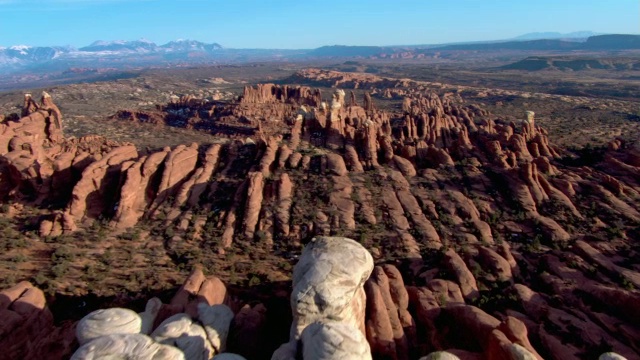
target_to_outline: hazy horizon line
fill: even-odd
[[[154,44],[160,46],[176,41],[196,41],[205,44],[216,44],[226,49],[232,49],[241,50],[245,49],[286,50],[305,50],[331,46],[385,47],[422,46],[428,46],[469,43],[482,42],[488,42],[511,41],[516,40],[520,37],[528,35],[551,33],[556,34],[567,35],[584,32],[591,32],[595,34],[588,36],[613,35],[640,35],[640,32],[636,33],[595,32],[588,30],[577,30],[568,32],[546,31],[539,31],[527,33],[511,37],[498,39],[470,40],[443,42],[432,43],[398,44],[371,45],[353,44],[338,43],[334,44],[328,44],[312,47],[300,48],[302,47],[293,47],[289,48],[285,47],[238,47],[228,46],[216,41],[199,40],[192,38],[185,38],[181,37],[163,42],[152,40],[145,36],[130,40],[122,39],[104,40],[106,39],[97,39],[88,44],[82,45],[63,44],[31,45],[26,43],[22,43],[6,45],[0,45],[0,48],[8,48],[16,46],[43,47],[69,47],[77,49],[90,46],[97,42],[104,41],[102,42],[112,43],[121,41],[125,42],[146,41]],[[98,2],[105,1],[114,2],[123,0],[54,0],[52,1],[71,2]],[[0,0],[1,5],[15,0]],[[522,41],[532,41],[546,39],[541,37],[541,39],[521,40]],[[561,40],[564,38],[549,38],[549,40]],[[154,1],[152,0],[136,0],[139,1]]]

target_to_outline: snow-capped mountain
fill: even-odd
[[[176,53],[185,52],[211,52],[222,49],[222,46],[216,43],[208,44],[197,41],[180,39],[168,43],[161,46],[164,51],[171,52],[178,52]]]
[[[77,49],[81,52],[98,53],[110,53],[129,54],[134,53],[143,54],[166,53],[212,52],[223,48],[219,44],[215,43],[209,44],[191,40],[176,40],[160,46],[148,40],[142,39],[134,41],[125,41],[121,40],[115,41],[97,41],[88,46]]]
[[[104,52],[137,53],[144,53],[157,52],[159,47],[155,43],[142,39],[144,40],[128,41],[119,40],[115,41],[97,41],[88,46],[78,49],[79,51],[86,52],[96,52],[94,53]]]
[[[33,47],[25,45],[18,45],[5,48],[0,48],[0,66],[5,66],[9,65],[12,66],[27,65],[33,63],[37,63],[49,61],[57,58],[74,50],[74,49],[66,47]]]
[[[0,47],[0,71],[7,71],[37,65],[47,65],[59,60],[64,61],[70,66],[84,66],[89,62],[100,61],[103,66],[111,64],[137,63],[153,61],[157,62],[186,60],[195,53],[200,53],[199,60],[218,56],[217,52],[223,47],[216,43],[209,44],[191,40],[176,40],[160,46],[151,41],[144,39],[131,41],[122,40],[110,41],[96,41],[89,45],[78,49],[70,47],[36,47],[25,45],[16,45],[8,47]]]

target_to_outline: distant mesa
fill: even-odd
[[[560,39],[576,41],[584,41],[588,38],[594,36],[603,35],[603,34],[590,31],[579,31],[575,32],[568,33],[550,32],[536,32],[524,34],[516,37],[511,40],[521,40],[525,41],[528,40],[551,39]]]
[[[572,71],[595,70],[640,70],[640,60],[634,59],[607,58],[561,57],[529,57],[520,61],[501,67],[501,69],[508,70],[522,70],[529,71],[552,70]]]
[[[332,46],[326,46],[320,47],[309,52],[308,54],[312,56],[349,57],[366,57],[378,55],[384,52],[386,48],[377,46],[354,46],[334,45]]]
[[[640,49],[640,35],[634,35],[617,34],[613,35],[606,35],[596,36],[588,38],[585,45],[589,49],[608,49],[612,50],[635,49]]]

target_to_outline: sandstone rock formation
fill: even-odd
[[[97,310],[84,317],[78,324],[76,330],[78,341],[81,346],[71,358],[84,359],[108,356],[157,359],[209,359],[225,351],[229,331],[234,314],[228,306],[220,304],[210,305],[210,302],[223,302],[226,291],[223,283],[219,283],[217,297],[212,297],[214,285],[218,278],[205,279],[200,269],[196,269],[178,291],[170,305],[163,305],[161,301],[155,298],[150,300],[144,313],[139,315],[129,309],[115,308]],[[179,311],[191,309],[189,305],[183,306],[189,294],[201,294],[195,303],[196,313],[191,315]],[[166,317],[168,306],[177,313]],[[154,319],[158,323],[159,317],[165,317],[160,323],[154,325]],[[143,335],[150,332],[150,337]]]
[[[142,320],[138,314],[128,309],[112,308],[113,309],[98,310],[91,313],[84,317],[78,324],[76,331],[78,342],[83,345],[99,337],[114,334],[136,334],[141,332],[142,328]]]
[[[0,294],[0,314],[3,320],[0,326],[0,344],[3,350],[2,357],[8,358],[30,358],[37,357],[41,350],[51,347],[51,342],[60,341],[59,350],[53,350],[50,355],[60,357],[60,350],[71,345],[63,338],[57,339],[47,336],[54,331],[53,315],[47,307],[44,293],[29,282],[23,281],[11,288],[2,290]]]
[[[416,82],[309,69],[295,76],[318,84],[366,89],[362,107],[338,88],[326,100],[318,90],[300,86],[273,85],[247,86],[241,100],[215,104],[193,96],[179,97],[149,113],[133,112],[127,119],[216,133],[222,141],[214,145],[191,144],[138,152],[135,147],[96,136],[63,139],[62,116],[48,95],[39,103],[26,96],[22,117],[10,116],[0,123],[0,200],[7,229],[26,236],[28,249],[6,247],[6,259],[34,256],[47,265],[54,250],[66,244],[77,257],[91,263],[101,251],[79,251],[84,241],[70,240],[98,227],[103,235],[96,243],[132,244],[136,249],[132,265],[147,266],[152,252],[164,257],[158,268],[169,272],[200,261],[220,267],[220,277],[207,276],[197,267],[168,304],[156,298],[149,301],[132,338],[107,335],[94,349],[120,344],[127,350],[138,345],[150,354],[175,353],[140,334],[152,334],[165,321],[160,339],[185,351],[220,358],[228,341],[245,358],[269,357],[256,348],[273,349],[285,340],[274,319],[290,309],[274,311],[271,297],[287,298],[286,290],[267,295],[256,293],[287,280],[286,269],[314,235],[333,235],[339,239],[319,237],[304,249],[294,273],[290,308],[293,318],[289,343],[283,345],[274,358],[350,356],[410,359],[445,350],[454,357],[476,359],[597,357],[606,348],[631,359],[638,356],[637,302],[640,279],[635,242],[640,214],[640,157],[637,143],[615,140],[591,166],[575,166],[567,150],[554,146],[531,112],[522,111],[507,121],[474,104],[465,103],[459,94]],[[4,328],[6,353],[15,358],[28,358],[43,351],[69,355],[72,344],[66,340],[67,327],[54,328],[41,291],[22,283],[0,300],[8,322]],[[222,281],[238,271],[251,272],[252,285],[242,292],[237,283],[228,290]],[[398,103],[390,111],[374,104],[380,96]],[[14,270],[23,277],[33,276],[25,262]],[[69,273],[83,272],[86,265],[74,260]],[[85,284],[65,284],[70,291]]]
[[[174,347],[156,343],[152,339],[145,335],[139,334],[113,334],[100,337],[84,345],[74,353],[71,359],[76,360],[86,360],[100,358],[124,358],[147,359],[178,360],[187,359],[181,351]]]
[[[274,359],[295,359],[298,349],[302,349],[303,359],[346,357],[370,358],[370,351],[365,336],[365,311],[366,301],[363,285],[373,269],[373,258],[361,245],[351,239],[335,237],[318,237],[306,246],[293,272],[293,290],[291,296],[291,306],[294,317],[290,335],[290,342],[280,347],[274,354]]]

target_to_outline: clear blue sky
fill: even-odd
[[[224,0],[0,0],[0,46],[21,44],[30,45],[61,45],[84,46],[96,40],[131,40],[146,38],[159,44],[180,38],[219,43],[223,46],[237,48],[310,48],[333,44],[362,45],[426,44],[465,41],[504,39],[531,32],[569,32],[586,30],[605,33],[640,33],[640,0],[340,0]]]

